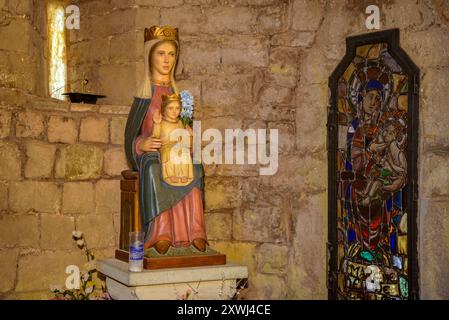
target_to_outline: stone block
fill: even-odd
[[[115,213],[120,212],[120,180],[106,180],[102,179],[104,180],[99,180],[96,184],[96,207],[97,213]]]
[[[113,176],[120,176],[122,171],[129,169],[128,163],[125,155],[124,148],[113,148],[108,150],[104,154],[104,171],[106,175]]]
[[[50,116],[48,123],[48,138],[49,142],[59,142],[71,144],[75,143],[78,135],[77,124],[73,118],[57,116]]]
[[[10,111],[2,110],[0,114],[0,139],[7,137],[10,135],[11,127],[11,113]]]
[[[326,258],[326,248],[327,234],[325,230],[327,223],[327,193],[312,194],[306,194],[295,197],[296,201],[293,203],[294,211],[293,218],[294,224],[293,228],[294,232],[290,256],[293,260],[288,264],[287,275],[289,291],[289,297],[293,299],[324,299],[327,297],[326,280],[326,266],[323,262]]]
[[[267,73],[267,77],[269,82],[276,85],[284,87],[292,88],[298,85],[299,77],[299,69],[301,64],[300,57],[299,49],[292,47],[275,47],[270,50],[269,65],[269,69]]]
[[[209,241],[212,248],[217,251],[221,253],[226,255],[227,261],[229,263],[235,263],[247,266],[248,267],[249,277],[250,279],[256,272],[256,265],[255,256],[256,246],[254,243],[246,242],[215,241],[214,241]]]
[[[52,182],[24,181],[20,182],[11,182],[9,193],[9,201],[10,209],[16,212],[25,212],[32,210],[39,212],[51,213],[59,211],[60,203],[61,191],[58,185]]]
[[[8,210],[8,183],[3,181],[0,181],[0,211]]]
[[[449,299],[449,273],[446,267],[449,262],[449,201],[446,199],[439,201],[432,199],[423,199],[420,206],[420,216],[422,216],[420,226],[423,226],[419,231],[422,246],[422,250],[418,247],[420,254],[420,283],[421,299],[431,300]]]
[[[221,6],[219,7],[211,7],[204,10],[205,14],[208,18],[203,30],[207,30],[207,32],[214,34],[250,34],[256,32],[257,28],[257,10],[250,7],[241,7]],[[238,24],[234,22],[238,20]]]
[[[291,154],[295,152],[295,136],[296,132],[295,127],[295,122],[271,122],[268,124],[268,128],[270,131],[274,129],[278,130],[278,150],[280,154]]]
[[[205,215],[206,231],[208,241],[209,240],[231,240],[232,236],[232,213],[211,213]]]
[[[137,56],[143,52],[144,48],[142,47],[142,51],[138,52],[136,47],[138,43],[142,43],[142,33],[131,32],[129,33],[115,36],[111,37],[110,43],[109,60],[112,63],[120,63],[132,61],[135,61]]]
[[[16,120],[16,137],[27,137],[38,138],[42,137],[44,130],[44,118],[42,114],[37,112],[27,111],[18,113]]]
[[[289,213],[275,207],[271,208],[254,206],[249,208],[244,207],[240,210],[235,211],[233,219],[233,238],[242,241],[251,241],[269,243],[281,243],[285,241],[286,229],[284,216]]]
[[[61,250],[68,249],[76,249],[75,243],[72,239],[72,232],[75,228],[75,222],[73,217],[64,216],[52,214],[41,214],[41,237],[40,239],[41,249],[47,250],[46,249],[50,250],[61,249]]]
[[[256,106],[252,102],[252,87],[254,78],[250,76],[226,76],[228,77],[219,78],[213,81],[203,81],[203,89],[202,104],[204,109],[203,114],[209,117],[221,117],[225,116],[244,117],[242,116],[255,118],[257,114]]]
[[[315,39],[315,32],[311,31],[293,31],[292,30],[274,35],[270,40],[271,45],[277,46],[296,47],[310,47],[313,43]]]
[[[25,168],[25,178],[50,178],[52,174],[55,157],[56,146],[44,142],[36,141],[28,141],[26,144],[26,150],[27,160]]]
[[[136,63],[123,64],[114,64],[100,65],[97,70],[98,74],[98,90],[108,97],[102,99],[102,103],[109,104],[129,105],[132,103],[137,85],[136,80],[141,81],[140,76],[143,73],[136,73]],[[109,80],[114,79],[114,82]]]
[[[422,193],[427,197],[449,196],[449,182],[447,178],[447,174],[449,171],[449,163],[448,158],[446,153],[427,153],[422,156],[424,159],[422,167],[423,172],[422,177]]]
[[[0,154],[2,155],[0,159],[0,180],[17,180],[21,178],[21,158],[19,149],[17,145],[11,142],[0,140]]]
[[[18,52],[27,53],[29,49],[30,45],[32,30],[31,24],[27,20],[23,19],[11,19],[8,23],[0,28],[0,50],[14,51]]]
[[[81,180],[98,178],[101,174],[103,161],[103,153],[101,149],[97,147],[88,145],[74,144],[61,149],[56,161],[56,178],[64,178],[70,180]]]
[[[110,129],[111,131],[110,136],[110,140],[112,144],[117,144],[124,145],[124,137],[127,118],[123,117],[118,117],[116,118],[112,118],[110,124]]]
[[[268,66],[268,60],[269,45],[268,38],[264,37],[244,36],[233,36],[223,41],[222,46],[223,47],[221,51],[223,68],[228,72],[236,73],[240,73],[244,71],[250,71],[257,67],[264,67]]]
[[[326,146],[327,126],[326,128],[327,118],[327,97],[328,93],[326,84],[317,85],[302,86],[297,89],[296,96],[296,139],[296,147],[302,152],[307,152],[312,153],[326,150]]]
[[[108,143],[109,139],[109,122],[107,118],[88,117],[81,120],[80,131],[80,140],[82,141],[97,142]]]
[[[303,0],[296,0],[293,2],[293,6],[292,11],[293,11],[292,24],[292,29],[300,31],[312,31],[317,30],[323,18],[325,11],[325,1]]]
[[[257,248],[257,256],[258,272],[266,274],[275,274],[279,275],[285,273],[288,262],[288,247],[284,246],[265,243]]]
[[[239,178],[227,178],[205,177],[205,210],[207,211],[221,209],[227,209],[236,208],[241,205],[241,198],[242,190],[241,183]]]
[[[165,9],[161,9],[161,17],[160,19],[161,25],[166,25],[183,26],[182,29],[183,34],[199,34],[209,29],[205,28],[206,20],[206,14],[204,14],[199,6],[188,6],[181,6],[183,7]]]
[[[220,69],[221,48],[218,46],[216,41],[196,41],[194,42],[186,42],[181,44],[182,52],[180,56],[180,65],[184,66],[183,67],[181,72],[189,74],[213,74],[217,73]],[[199,56],[202,59],[198,59]]]
[[[4,249],[0,251],[0,277],[2,280],[0,283],[0,292],[7,292],[13,290],[15,285],[17,264],[19,253],[19,249]]]
[[[89,248],[98,248],[115,247],[115,233],[113,223],[113,218],[112,214],[97,214],[95,215],[89,215],[81,216],[76,219],[76,229],[82,231],[83,233]]]
[[[93,214],[95,211],[95,194],[93,184],[90,182],[65,182],[63,189],[63,201],[62,212],[72,214]]]
[[[244,295],[245,299],[252,300],[278,300],[286,299],[286,282],[284,278],[274,275],[267,275],[258,273],[253,276],[249,278],[249,286],[248,290]]]
[[[60,250],[56,251],[44,251],[20,257],[18,265],[18,279],[16,288],[16,292],[22,292],[42,290],[50,290],[50,286],[57,285],[64,287],[67,276],[65,272],[67,266],[72,265],[82,266],[86,259],[85,255],[78,249],[75,251]]]
[[[421,112],[421,124],[424,141],[426,146],[449,146],[449,137],[447,133],[449,130],[449,116],[446,111],[447,105],[447,97],[446,93],[449,89],[449,81],[447,68],[437,69],[432,68],[427,71],[422,80],[421,91],[421,104],[420,108]]]
[[[36,248],[39,247],[39,236],[40,232],[39,227],[39,219],[37,215],[25,215],[0,215],[0,247],[14,247],[18,246],[23,247],[32,247]]]

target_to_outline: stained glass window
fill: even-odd
[[[409,287],[411,275],[410,262],[415,250],[409,238],[409,214],[416,210],[413,198],[414,167],[415,162],[410,155],[414,140],[409,135],[415,136],[417,128],[413,127],[417,122],[411,118],[410,97],[415,101],[415,75],[409,70],[407,64],[401,65],[392,45],[394,39],[384,32],[377,43],[371,33],[365,42],[359,35],[349,48],[347,55],[331,78],[330,84],[332,92],[330,116],[330,161],[332,161],[329,184],[332,189],[330,202],[330,232],[333,255],[331,263],[332,294],[334,298],[345,299],[396,300],[409,299],[410,293]]]

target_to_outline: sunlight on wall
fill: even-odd
[[[49,3],[47,8],[48,26],[49,59],[49,88],[50,96],[57,99],[64,100],[64,96],[62,96],[66,88],[67,74],[66,54],[65,23],[65,11],[63,5],[56,3]]]

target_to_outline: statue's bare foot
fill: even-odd
[[[193,241],[192,243],[195,248],[202,252],[204,252],[206,249],[206,241],[203,239],[199,238],[194,240]]]
[[[161,240],[155,243],[154,247],[159,254],[166,254],[169,249],[171,245],[171,242],[166,240]]]
[[[184,183],[188,181],[188,178],[184,177],[182,177],[181,180],[182,183]]]
[[[168,180],[169,182],[174,183],[179,183],[179,178],[177,177],[169,177]]]

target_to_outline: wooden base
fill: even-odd
[[[156,269],[173,268],[192,267],[214,265],[226,265],[226,255],[220,254],[216,254],[214,255],[208,255],[186,256],[167,257],[153,258],[144,257],[144,269]],[[122,250],[115,250],[115,258],[124,262],[128,263],[129,259],[129,252]]]

